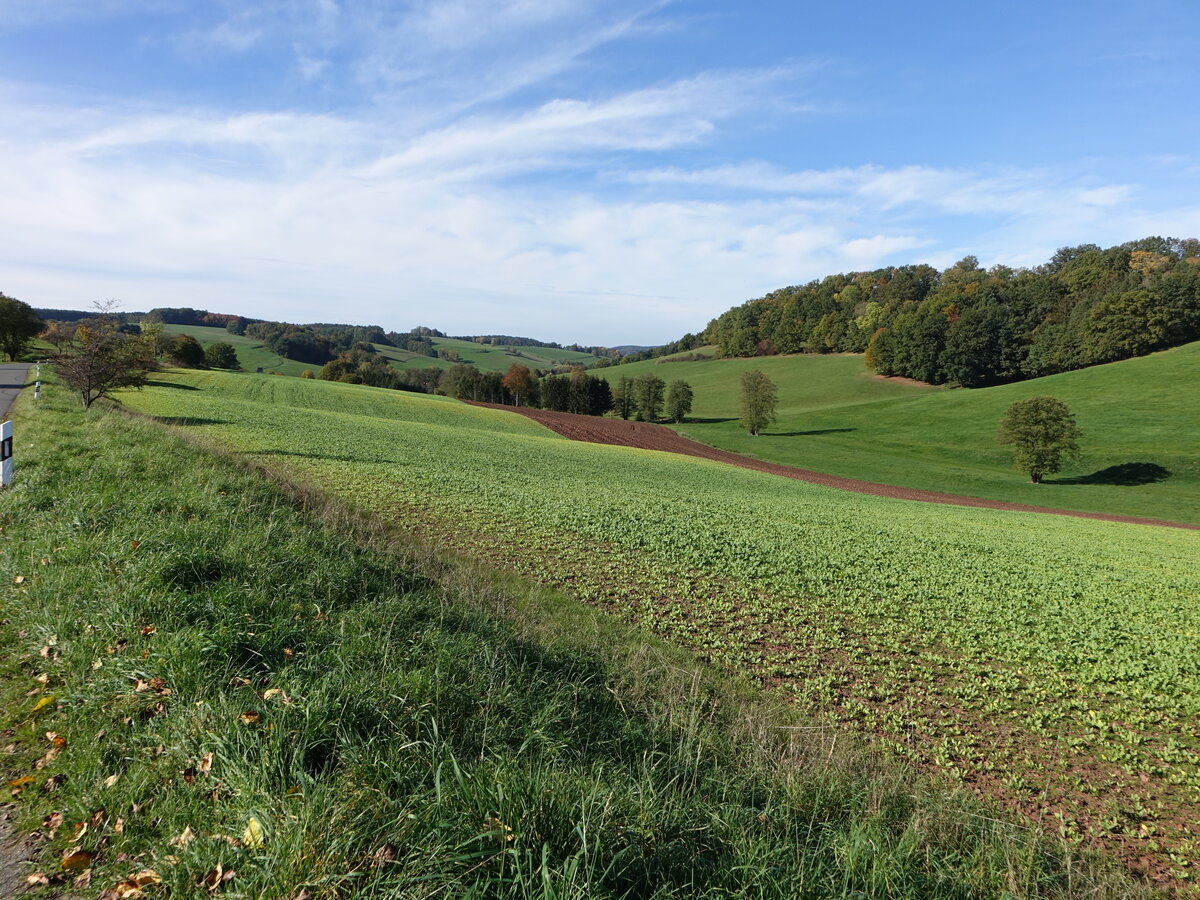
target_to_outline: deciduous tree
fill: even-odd
[[[639,421],[654,421],[659,418],[664,396],[665,381],[652,373],[647,373],[633,380],[633,395],[636,417]]]
[[[1059,472],[1064,460],[1079,455],[1078,439],[1083,435],[1069,407],[1058,399],[1047,396],[1038,396],[1014,402],[1006,412],[1000,424],[996,439],[1001,443],[1014,445],[1014,467],[1029,474],[1033,483],[1040,483],[1044,475]]]
[[[204,356],[206,364],[211,368],[228,369],[239,369],[240,365],[235,349],[232,344],[225,342],[216,342],[205,348]]]
[[[669,420],[678,423],[683,422],[685,417],[691,412],[694,397],[692,389],[686,381],[680,380],[674,380],[668,387],[666,398],[666,413]]]
[[[522,397],[528,398],[535,388],[535,382],[534,377],[529,368],[520,364],[513,364],[503,378],[502,383],[504,387],[514,398],[514,405],[520,406]]]
[[[68,350],[54,358],[55,368],[60,378],[79,396],[84,407],[88,408],[98,399],[109,395],[115,389],[128,387],[141,389],[150,374],[158,368],[150,340],[143,335],[131,335],[120,331],[115,321],[108,315],[115,306],[112,302],[96,304],[101,316],[77,328],[75,341]]]
[[[15,360],[24,352],[31,340],[42,331],[44,324],[29,305],[17,299],[0,294],[0,346],[8,355],[11,360]]]
[[[757,436],[764,427],[776,419],[777,393],[776,385],[760,370],[755,369],[745,372],[741,379],[742,390],[740,424],[749,431],[751,435]]]

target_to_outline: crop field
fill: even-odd
[[[163,385],[121,395],[125,404],[297,481],[320,486],[427,540],[563,588],[827,715],[831,751],[843,726],[870,731],[913,760],[938,768],[1069,835],[1091,838],[1150,875],[1187,883],[1200,856],[1200,633],[1200,534],[1179,530],[913,503],[844,493],[696,459],[567,441],[518,416],[434,398],[331,383],[216,373],[160,375]]]
[[[675,428],[702,442],[769,460],[837,475],[911,487],[1046,506],[1200,523],[1200,394],[1190,388],[1200,374],[1200,342],[1143,357],[1010,385],[953,391],[874,378],[857,355],[805,356],[678,362],[649,361],[600,370],[609,379],[651,371],[666,380],[687,379],[695,391],[694,419]],[[1046,393],[1069,403],[1084,431],[1080,460],[1036,486],[1011,468],[1011,452],[995,442],[995,429],[1007,406],[1020,399]],[[740,374],[758,367],[778,384],[779,420],[756,438],[738,427]]]

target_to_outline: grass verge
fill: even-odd
[[[420,550],[327,498],[278,485],[147,423],[102,408],[83,413],[52,385],[35,408],[27,396],[18,404],[19,481],[0,497],[0,640],[8,650],[0,666],[0,759],[22,830],[36,833],[48,891],[98,889],[128,900],[144,895],[279,897],[657,897],[1138,896],[1146,892],[1096,860],[1078,857],[1060,840],[997,819],[965,795],[943,793],[819,723],[807,723],[700,668],[686,656],[563,598]]]

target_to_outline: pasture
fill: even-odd
[[[1200,342],[1148,356],[1014,384],[973,390],[932,388],[880,379],[864,368],[860,355],[801,356],[678,362],[647,361],[598,371],[610,379],[652,372],[665,380],[687,379],[696,393],[693,417],[676,429],[704,443],[790,465],[870,481],[1046,506],[1200,523],[1200,394],[1191,388],[1200,376]],[[1011,451],[995,443],[995,430],[1006,408],[1017,400],[1047,393],[1069,404],[1084,432],[1081,459],[1037,486],[1011,468]],[[740,374],[758,367],[779,387],[779,420],[755,438],[737,426]]]

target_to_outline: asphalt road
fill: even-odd
[[[6,418],[10,408],[19,393],[27,384],[31,384],[32,371],[30,363],[14,363],[10,364],[0,364],[0,419]]]

